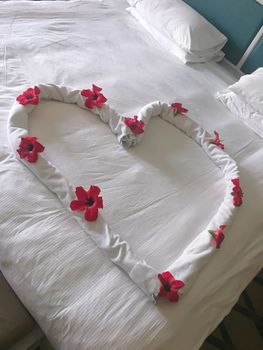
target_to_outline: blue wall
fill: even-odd
[[[248,46],[263,24],[263,6],[254,0],[183,0],[199,12],[213,24],[223,33],[228,37],[228,42],[223,50],[225,53],[228,60],[235,64],[239,61]],[[263,66],[263,61],[260,65]]]

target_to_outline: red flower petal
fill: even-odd
[[[99,208],[103,208],[103,201],[102,197],[98,197],[97,200],[98,209]]]
[[[159,294],[157,294],[161,297],[165,297],[167,293],[163,286],[161,285],[159,289]]]
[[[95,107],[95,103],[94,100],[90,99],[86,99],[85,102],[85,106],[90,109],[93,109]]]
[[[171,302],[177,302],[179,299],[179,295],[177,291],[175,292],[168,292],[167,295],[166,295]]]
[[[27,158],[28,162],[33,163],[35,163],[37,161],[38,157],[38,153],[36,152],[30,152],[27,156]]]
[[[218,230],[217,232],[215,232],[213,237],[214,237],[216,244],[216,249],[219,249],[225,237],[223,233],[221,231],[221,234]]]
[[[24,93],[24,95],[31,97],[29,96],[34,95],[34,89],[33,88],[28,88]]]
[[[45,147],[43,145],[36,141],[35,144],[35,151],[39,153],[44,151]]]
[[[37,95],[41,94],[40,93],[40,88],[37,86],[35,86],[34,89],[34,93]]]
[[[84,201],[74,200],[70,203],[70,207],[72,211],[83,211],[85,210],[85,206],[86,206]]]
[[[171,105],[173,108],[179,110],[177,109],[181,109],[182,105],[181,103],[172,103]]]
[[[85,97],[91,98],[93,96],[93,92],[89,89],[84,89],[81,91],[81,95]]]
[[[37,141],[37,137],[28,135],[29,136],[24,137],[21,139],[23,143],[27,144],[28,142],[35,143]]]
[[[236,178],[231,180],[232,182],[235,186],[239,186],[240,182],[239,178]]]
[[[219,137],[219,133],[215,131],[214,130],[215,138],[214,143],[219,147],[222,149],[224,149],[224,145],[225,144],[221,143],[221,141]]]
[[[77,197],[79,201],[85,201],[87,198],[87,193],[83,187],[81,186],[78,187],[77,186],[75,192]]]
[[[92,90],[95,94],[99,94],[102,90],[103,89],[99,87],[94,84],[92,84]]]
[[[95,105],[99,108],[101,108],[102,104],[104,104],[107,100],[107,99],[103,94],[99,94],[96,100],[95,101]]]
[[[16,99],[20,104],[25,105],[27,101],[25,97],[23,95],[19,95]]]
[[[179,289],[185,286],[185,283],[184,282],[179,280],[175,280],[172,285],[172,289],[171,287],[172,291],[174,289]]]
[[[19,154],[21,159],[24,159],[26,157],[26,153],[21,149],[17,149],[18,154]]]
[[[158,274],[158,277],[162,284],[170,283],[169,284],[171,285],[175,280],[175,279],[172,274],[168,271],[164,272],[162,274]]]
[[[95,221],[97,219],[98,215],[98,207],[95,205],[94,205],[90,207],[86,207],[85,215],[85,219],[88,221]]]
[[[39,97],[37,96],[33,98],[32,98],[30,103],[34,105],[37,105],[39,102]]]
[[[238,197],[234,197],[234,202],[233,200],[234,205],[238,207],[242,205],[243,203],[242,198]]]
[[[25,105],[27,101],[25,97],[23,95],[19,95],[16,99],[20,104]]]
[[[98,197],[98,194],[99,196],[101,190],[100,189],[98,186],[92,185],[91,185],[87,193],[88,196],[93,198],[96,197],[94,198]]]

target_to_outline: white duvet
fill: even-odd
[[[241,291],[262,266],[263,228],[262,207],[263,201],[262,140],[238,120],[213,98],[214,93],[232,83],[234,79],[221,67],[214,63],[202,65],[185,66],[161,48],[151,38],[125,10],[125,1],[107,0],[58,3],[9,2],[0,4],[0,24],[2,57],[0,90],[1,94],[1,231],[0,242],[2,271],[20,298],[39,323],[56,349],[96,350],[101,349],[173,349],[188,350],[197,349],[205,338],[232,307]],[[85,88],[94,83],[102,87],[113,108],[127,116],[135,115],[142,106],[157,99],[167,102],[174,100],[182,102],[189,110],[189,115],[211,132],[219,130],[227,151],[238,162],[244,193],[244,205],[238,210],[231,228],[222,246],[199,274],[190,291],[176,305],[163,300],[158,306],[153,306],[136,285],[97,248],[55,196],[50,192],[22,165],[11,154],[7,143],[6,122],[14,98],[26,87],[43,82]],[[109,129],[94,116],[89,116],[76,106],[44,101],[35,109],[29,124],[30,131],[48,146],[47,156],[74,185],[94,183],[101,187],[105,205],[103,216],[115,231],[128,241],[135,252],[161,271],[173,262],[207,224],[216,211],[224,196],[224,183],[219,171],[200,148],[186,136],[160,119],[151,120],[140,146],[127,151],[119,145]]]

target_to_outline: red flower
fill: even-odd
[[[212,142],[213,143],[222,149],[224,149],[224,145],[225,144],[221,143],[221,141],[219,137],[219,133],[215,131],[214,130],[215,138]]]
[[[144,132],[144,122],[142,120],[138,120],[138,116],[134,116],[133,118],[126,117],[124,118],[124,122],[131,130],[134,134],[140,134]]]
[[[188,109],[184,108],[181,103],[175,102],[176,103],[172,103],[171,106],[176,112],[176,114],[180,113],[179,114],[187,113],[188,111]]]
[[[226,226],[227,225],[220,225],[218,229],[216,231],[212,230],[208,230],[209,233],[211,234],[215,241],[216,245],[216,249],[219,249],[225,237],[223,231],[225,230]]]
[[[243,202],[243,200],[242,202],[243,192],[240,186],[240,182],[239,178],[236,178],[231,180],[234,186],[233,188],[233,192],[231,194],[233,197],[233,202],[234,206],[241,206]]]
[[[100,189],[98,186],[91,185],[88,191],[87,191],[82,187],[77,187],[75,192],[78,200],[74,200],[70,203],[70,207],[72,211],[85,211],[85,219],[88,221],[94,221],[97,219],[98,215],[98,210],[99,208],[103,208],[103,202],[102,197],[99,197]]]
[[[95,107],[100,108],[107,100],[103,94],[101,92],[102,90],[103,89],[93,84],[92,85],[92,90],[88,89],[84,89],[81,91],[81,95],[85,97],[86,97],[85,104],[86,107],[92,109]]]
[[[31,104],[36,105],[39,103],[39,99],[40,89],[36,86],[33,88],[29,88],[16,98],[16,99],[20,104],[24,105]]]
[[[160,287],[158,296],[163,297],[168,297],[168,299],[172,302],[177,302],[179,298],[179,289],[183,287],[185,285],[184,282],[175,279],[170,272],[166,271],[161,274],[158,274],[158,278],[162,284]]]
[[[37,141],[37,137],[31,136],[25,136],[27,137],[22,137],[21,140],[19,147],[17,150],[19,154],[21,159],[27,158],[28,162],[33,163],[37,161],[38,157],[38,153],[39,153],[43,152],[45,147]]]

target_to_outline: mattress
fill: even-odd
[[[13,289],[37,321],[56,349],[173,349],[175,345],[181,350],[198,349],[205,338],[231,309],[243,289],[263,265],[262,253],[263,241],[262,228],[263,178],[260,161],[263,155],[262,140],[214,99],[214,94],[234,82],[235,78],[223,67],[215,63],[184,65],[157,44],[125,10],[126,1],[71,1],[63,3],[55,2],[8,2],[0,4],[1,28],[1,142],[1,234],[0,239],[1,269]],[[231,229],[222,246],[197,275],[191,290],[174,305],[164,300],[155,307],[121,269],[111,263],[58,200],[56,196],[45,187],[11,154],[7,139],[6,129],[8,114],[16,96],[27,87],[40,83],[50,83],[74,87],[78,89],[87,88],[93,83],[102,87],[110,105],[124,116],[133,116],[146,104],[156,100],[165,102],[180,101],[189,109],[188,115],[212,133],[217,130],[223,138],[227,152],[238,163],[244,195],[244,204],[236,213]],[[224,182],[219,171],[199,146],[178,130],[158,118],[152,119],[140,145],[128,150],[120,146],[107,126],[96,117],[75,106],[52,101],[42,101],[31,115],[29,129],[47,146],[46,155],[74,185],[94,183],[99,185],[102,190],[105,207],[101,213],[111,227],[130,243],[133,251],[161,272],[171,265],[209,221],[219,207],[224,195]]]

